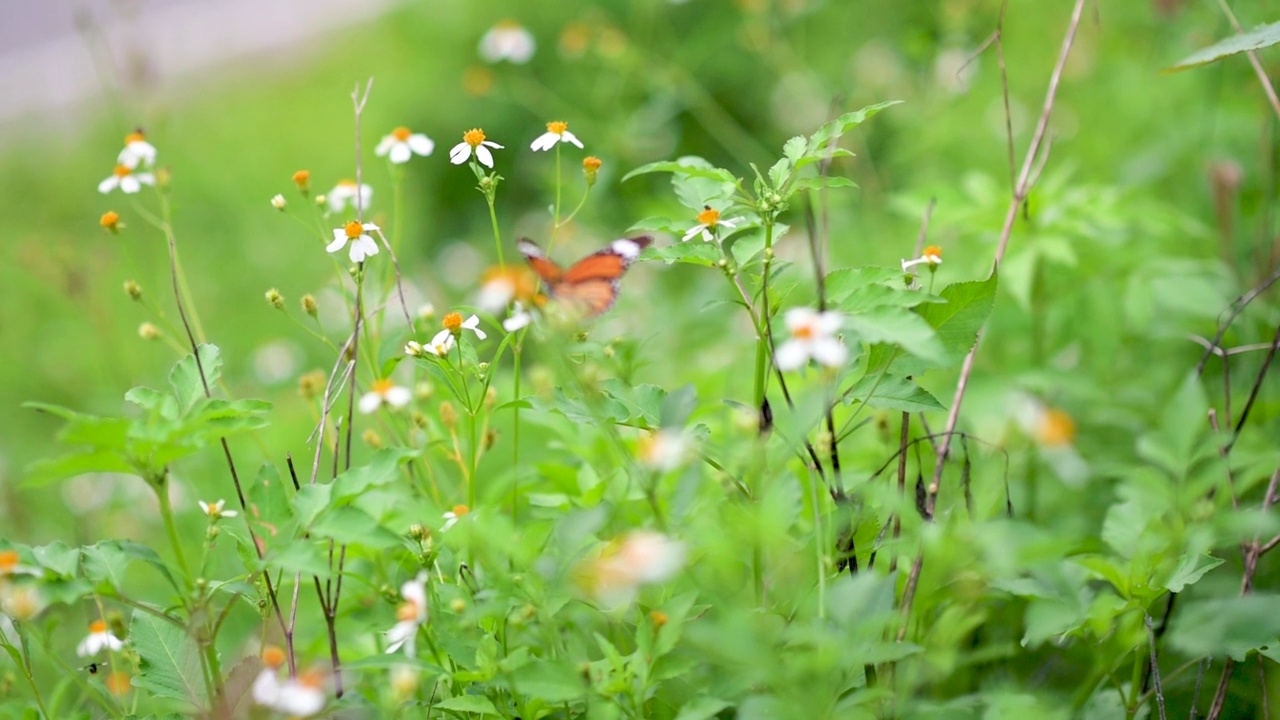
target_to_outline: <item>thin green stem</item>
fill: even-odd
[[[49,712],[33,676],[28,645],[26,641],[25,631],[21,622],[15,621],[13,623],[19,642],[22,660],[19,664],[19,668],[32,691],[36,703],[43,717],[49,720],[53,720],[53,716]],[[0,642],[4,642],[2,636],[0,636]]]
[[[553,216],[553,225],[551,237],[548,243],[548,253],[554,244],[561,224],[560,220],[562,191],[561,182],[561,143],[557,142],[555,146],[556,150],[555,177],[555,196]]]
[[[193,579],[183,551],[182,546],[174,520],[172,507],[167,485],[167,479],[163,477],[153,483],[156,493],[162,518],[179,567],[189,588],[192,583]]]
[[[520,468],[520,405],[521,367],[522,343],[526,330],[521,330],[513,346],[513,418],[513,435],[512,458],[513,477],[511,491],[511,513],[513,525],[518,525],[518,511]]]

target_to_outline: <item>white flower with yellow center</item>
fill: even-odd
[[[935,270],[942,262],[942,251],[940,247],[936,246],[926,246],[920,257],[912,260],[902,260],[901,265],[903,272],[908,272],[913,267],[919,265],[924,265],[928,266],[930,270]]]
[[[96,655],[105,648],[111,651],[119,651],[123,646],[123,641],[116,637],[110,630],[106,622],[101,620],[96,620],[89,625],[89,634],[77,645],[77,654],[82,657],[87,657]]]
[[[320,671],[310,671],[299,673],[297,678],[287,679],[282,682],[277,677],[278,669],[269,666],[262,670],[252,687],[252,692],[255,702],[278,712],[297,718],[309,717],[321,711],[325,706],[327,699],[325,687],[327,675]]]
[[[208,503],[202,500],[197,502],[201,509],[213,522],[223,518],[234,518],[239,514],[235,511],[231,510],[224,510],[225,501],[221,499],[214,503]]]
[[[351,180],[341,180],[326,196],[330,212],[343,212],[349,203],[354,204],[359,199],[358,207],[366,211],[369,207],[373,192],[372,187],[367,184],[358,184]]]
[[[529,61],[536,51],[536,42],[531,33],[518,23],[512,20],[503,20],[495,25],[482,36],[478,47],[481,58],[490,63],[508,61],[514,64],[523,64]]]
[[[452,528],[461,518],[469,514],[470,511],[467,505],[455,505],[450,511],[444,512],[442,518],[446,521],[441,528],[441,532],[445,532]]]
[[[691,453],[692,445],[690,438],[681,430],[666,428],[641,438],[637,445],[637,460],[646,467],[661,472],[669,472],[683,465]]]
[[[489,148],[502,149],[503,146],[488,140],[482,129],[474,128],[464,133],[462,142],[450,149],[450,160],[453,164],[458,165],[465,163],[474,155],[477,161],[489,168],[493,168],[493,157]]]
[[[641,585],[662,583],[676,575],[684,565],[686,554],[685,544],[653,531],[635,531],[611,545],[602,555],[588,566],[587,579],[594,595],[607,607],[616,607],[629,603]]]
[[[682,236],[682,241],[688,241],[700,235],[703,241],[710,242],[715,239],[715,232],[717,228],[722,227],[732,229],[738,224],[739,219],[721,219],[720,211],[704,205],[704,210],[697,215],[698,224],[694,226]]]
[[[482,340],[486,339],[487,335],[483,330],[479,329],[480,319],[474,313],[464,321],[460,313],[454,312],[446,315],[442,320],[442,324],[444,329],[455,335],[460,336],[463,330],[469,330],[475,334],[478,339]]]
[[[154,165],[156,159],[157,151],[153,145],[146,141],[144,133],[140,131],[136,131],[126,136],[125,141],[125,146],[119,154],[117,160],[118,164],[125,166],[131,169],[136,169],[141,165],[145,167],[150,167]]]
[[[407,655],[415,655],[415,640],[419,627],[428,620],[428,612],[425,588],[428,575],[423,571],[413,580],[405,582],[400,590],[404,601],[396,610],[397,622],[386,634],[388,645],[385,653],[393,653],[403,647]]]
[[[512,311],[509,317],[503,320],[502,325],[504,330],[510,334],[526,327],[532,323],[534,318],[532,313],[524,307],[523,303],[516,301],[513,305]]]
[[[134,194],[141,190],[142,185],[155,185],[155,177],[153,173],[145,172],[134,172],[133,168],[123,164],[118,164],[115,168],[112,175],[100,182],[98,189],[100,193],[106,194],[117,188],[127,194]]]
[[[0,579],[12,575],[29,575],[37,577],[42,576],[43,572],[40,568],[23,565],[18,551],[12,550],[8,550],[0,551]]]
[[[434,142],[423,133],[413,133],[409,128],[401,126],[392,131],[392,133],[382,138],[375,150],[375,154],[380,157],[388,156],[391,163],[400,164],[408,162],[414,154],[425,157],[431,155],[434,149]]]
[[[395,385],[393,381],[388,378],[378,379],[373,383],[370,390],[360,398],[358,405],[359,410],[365,414],[373,413],[385,404],[397,409],[406,405],[412,400],[412,393],[409,389]]]
[[[811,359],[826,367],[839,367],[847,361],[848,349],[835,337],[843,324],[840,314],[832,311],[818,312],[812,309],[800,307],[788,310],[783,319],[791,337],[777,348],[775,361],[779,370],[787,371],[800,368]]]
[[[378,231],[379,227],[373,223],[362,223],[355,221],[347,222],[343,227],[332,230],[334,239],[326,248],[327,252],[332,253],[342,250],[350,241],[349,259],[355,263],[360,263],[379,252],[378,245],[368,233],[370,231]]]
[[[558,143],[570,143],[581,149],[583,145],[573,133],[568,130],[568,123],[561,121],[553,121],[546,124],[547,131],[532,142],[531,147],[532,151],[546,151],[551,149]]]

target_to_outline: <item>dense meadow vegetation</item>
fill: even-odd
[[[403,3],[376,20],[289,51],[162,84],[144,70],[147,47],[98,48],[106,99],[92,123],[71,133],[46,117],[15,127],[0,151],[0,209],[9,220],[0,269],[5,370],[0,386],[0,716],[17,718],[232,717],[676,718],[1263,718],[1280,709],[1280,595],[1271,550],[1280,543],[1280,379],[1268,374],[1280,343],[1278,180],[1277,28],[1232,42],[1238,31],[1277,20],[1254,2],[963,0],[875,3],[810,0],[597,0],[587,3]]]

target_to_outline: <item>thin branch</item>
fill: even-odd
[[[1280,119],[1280,98],[1270,80],[1268,74],[1253,50],[1247,50],[1246,54],[1269,102],[1278,119]],[[1237,20],[1229,5],[1223,0],[1218,0],[1218,4],[1231,23],[1237,34],[1243,33],[1243,29]]]
[[[1249,304],[1267,290],[1280,279],[1280,269],[1277,269],[1273,274],[1249,291],[1236,298],[1231,305],[1230,315],[1220,325],[1217,333],[1197,364],[1196,371],[1197,375],[1202,374],[1206,363],[1209,357],[1220,344],[1228,329]]]
[[[1167,720],[1166,710],[1161,678],[1159,670],[1156,645],[1156,640],[1151,616],[1144,613],[1144,620],[1147,631],[1150,654],[1151,669],[1158,712],[1160,720]]]

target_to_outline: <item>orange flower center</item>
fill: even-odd
[[[548,132],[560,135],[566,131],[568,127],[567,123],[562,121],[553,121],[546,124]]]
[[[209,503],[208,505],[207,514],[211,517],[217,517],[221,515],[221,503]]]
[[[386,396],[394,386],[394,384],[391,379],[387,378],[376,380],[372,385],[372,391],[382,396]]]
[[[465,132],[463,138],[464,142],[474,147],[479,146],[486,138],[485,133],[480,129],[476,128]]]
[[[593,156],[589,156],[583,159],[583,166],[585,170],[593,172],[598,170],[601,166],[603,162],[597,157]]]
[[[813,338],[816,333],[812,325],[803,325],[796,328],[791,332],[794,338],[802,340],[808,340]]]
[[[100,221],[100,225],[105,228],[113,228],[117,226],[120,220],[118,213],[112,211],[108,211],[101,216]]]
[[[145,136],[143,132],[139,131],[132,132],[125,137],[124,142],[127,145],[134,142],[140,142],[145,141]]]
[[[280,648],[273,645],[269,645],[262,651],[262,659],[264,664],[268,667],[275,669],[281,667],[286,659],[285,652]]]
[[[470,512],[468,506],[459,504],[461,505],[455,505],[452,509],[453,514],[457,517],[461,517],[466,515]]]
[[[1036,431],[1037,439],[1046,446],[1063,446],[1071,443],[1076,435],[1076,426],[1074,420],[1063,410],[1052,408],[1046,410]]]
[[[305,187],[309,181],[310,174],[308,170],[298,170],[291,176],[294,183],[301,187]]]
[[[350,221],[344,227],[344,231],[348,239],[354,240],[363,235],[363,225],[357,221]]]
[[[299,674],[297,680],[299,684],[305,687],[313,689],[321,689],[324,687],[326,676],[322,671],[316,670],[310,670]]]
[[[941,257],[942,253],[942,249],[938,246],[931,245],[924,248],[922,256],[926,257],[931,256]]]
[[[453,312],[444,316],[442,322],[444,328],[454,333],[458,332],[461,328],[463,323],[463,319],[461,314],[457,312]]]
[[[407,141],[411,135],[411,131],[408,127],[401,126],[392,131],[392,134],[398,141],[403,142]]]
[[[700,223],[711,227],[715,226],[718,221],[720,214],[718,210],[708,207],[706,207],[702,212],[698,214],[697,218]]]
[[[402,622],[409,621],[416,619],[418,615],[418,609],[415,603],[410,601],[406,601],[398,606],[396,614],[397,620]]]
[[[668,616],[664,613],[657,610],[650,611],[650,618],[654,625],[654,626],[659,628],[665,625],[669,620]]]
[[[104,620],[96,620],[91,623],[89,627],[90,634],[99,634],[107,632],[108,626]]]
[[[125,672],[117,671],[109,674],[103,683],[109,692],[118,697],[122,697],[128,694],[131,690],[131,678],[129,674]]]
[[[117,165],[113,171],[115,176],[122,178],[128,176],[132,173],[131,169],[123,165]]]
[[[16,550],[7,550],[5,551],[0,551],[0,574],[7,574],[12,572],[19,562],[19,556]]]

